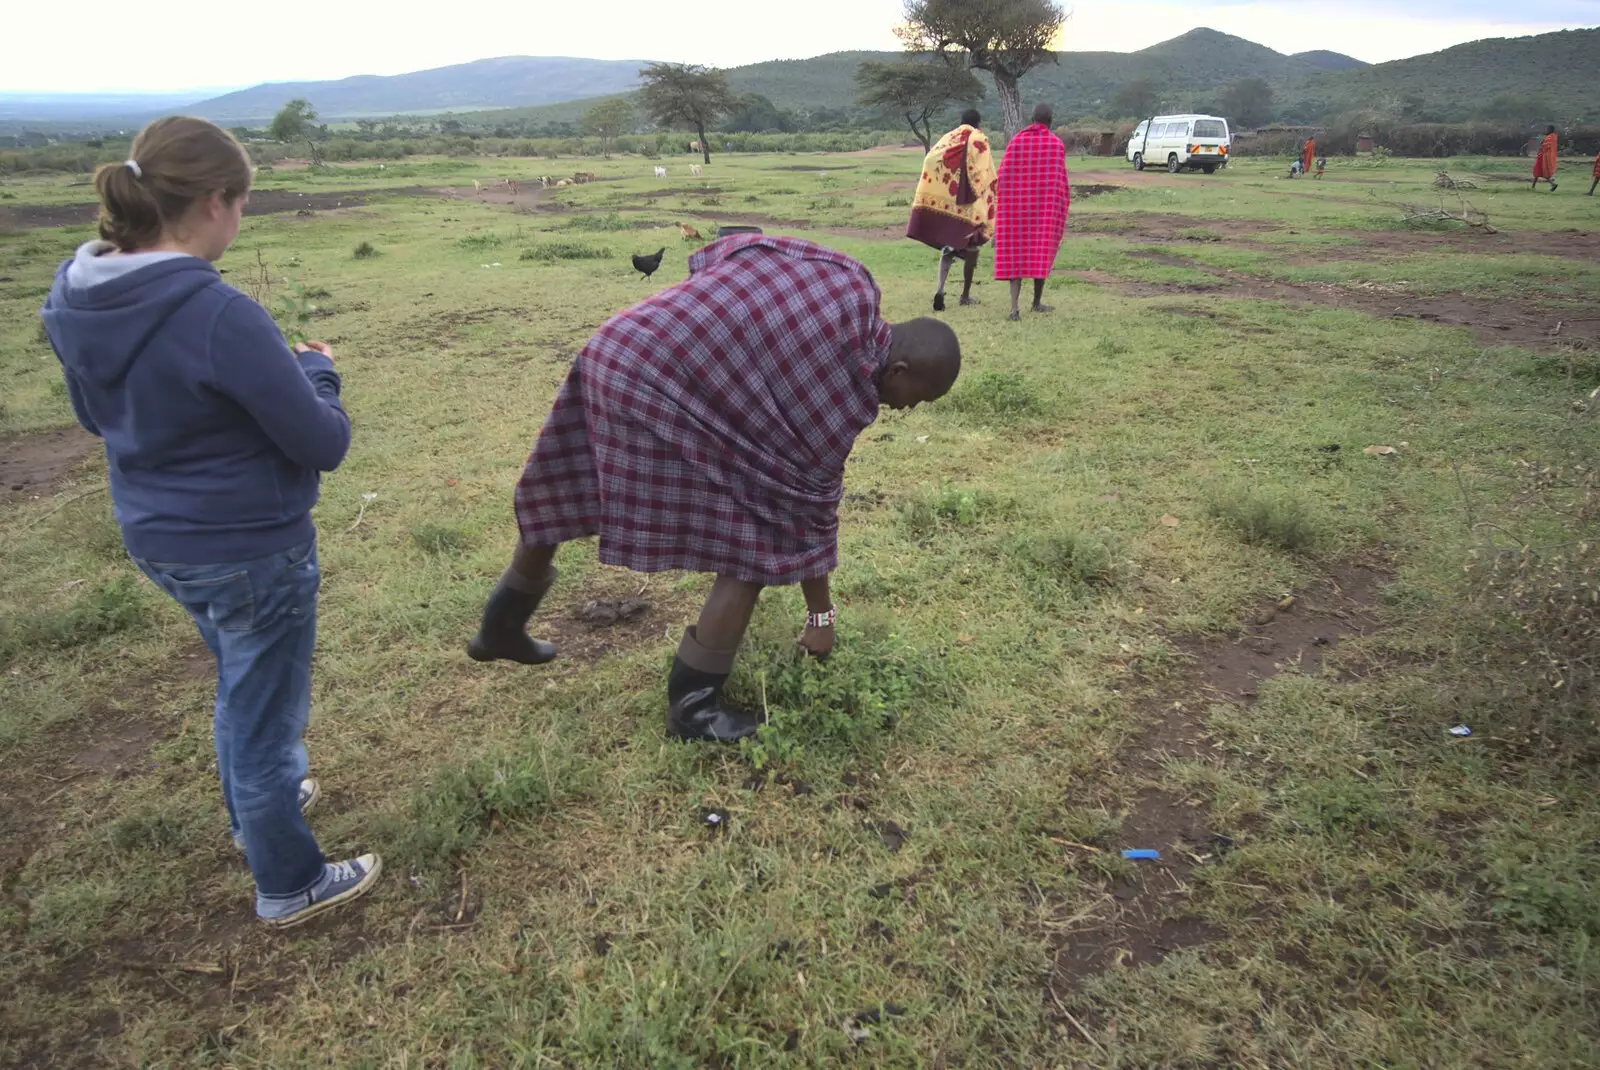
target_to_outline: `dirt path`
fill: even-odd
[[[304,193],[266,189],[252,191],[243,214],[251,216],[296,212],[307,213],[362,206],[377,196],[438,196],[440,191],[427,187],[397,187],[393,188]],[[98,202],[81,204],[0,206],[0,229],[17,230],[82,225],[94,222],[99,212]]]
[[[1147,258],[1165,264],[1191,268],[1208,273],[1214,281],[1202,283],[1160,284],[1128,281],[1098,270],[1057,272],[1098,285],[1108,286],[1137,297],[1196,294],[1235,299],[1268,300],[1300,305],[1311,304],[1350,309],[1380,318],[1413,319],[1472,329],[1481,343],[1492,346],[1513,345],[1536,349],[1575,345],[1584,349],[1600,345],[1600,308],[1551,310],[1535,300],[1501,297],[1470,297],[1459,294],[1420,295],[1370,282],[1358,288],[1326,284],[1299,284],[1269,280],[1230,270],[1211,267],[1180,256],[1150,253]]]
[[[59,478],[83,461],[98,449],[100,440],[76,426],[0,437],[0,501],[12,496],[38,495],[50,489]]]

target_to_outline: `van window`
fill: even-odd
[[[1140,123],[1134,132],[1132,136],[1135,139],[1144,137],[1148,124],[1149,123]]]
[[[1218,120],[1197,120],[1194,125],[1194,137],[1201,138],[1226,139],[1228,135],[1225,122]]]
[[[1171,124],[1158,124],[1154,129],[1152,133],[1152,137],[1157,139],[1166,137]]]

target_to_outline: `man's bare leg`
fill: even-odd
[[[1042,300],[1046,280],[1041,278],[1033,280],[1033,297],[1032,312],[1045,313],[1054,311],[1053,306],[1043,305]]]
[[[948,276],[953,260],[957,254],[951,248],[947,247],[941,251],[938,274],[938,282],[933,301],[933,310],[940,313],[946,309],[944,297]]]
[[[963,253],[964,265],[963,287],[960,301],[960,305],[967,306],[979,304],[977,300],[971,297],[971,290],[974,283],[974,277],[980,254],[980,249],[972,248]]]
[[[1022,280],[1018,278],[1009,281],[1011,304],[1008,320],[1014,322],[1020,320],[1019,302],[1021,294]]]
[[[510,660],[523,664],[540,664],[553,660],[557,652],[552,644],[529,637],[525,630],[527,622],[556,578],[556,570],[552,565],[557,546],[519,546],[510,565],[502,575],[484,608],[479,631],[468,644],[468,656],[478,661]]]
[[[760,720],[753,714],[724,707],[720,694],[761,593],[762,585],[718,575],[699,617],[697,625],[685,630],[668,681],[668,735],[681,740],[733,742],[755,733]]]

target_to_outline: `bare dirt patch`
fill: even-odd
[[[36,495],[49,491],[62,477],[80,464],[98,449],[100,440],[77,427],[64,428],[0,437],[0,498],[9,495]]]
[[[424,187],[400,187],[388,189],[372,189],[306,193],[282,190],[258,189],[251,192],[244,211],[247,216],[278,214],[288,212],[318,212],[363,206],[376,196],[438,196],[437,191]],[[0,207],[0,229],[29,229],[86,225],[97,220],[99,209],[97,202],[67,205],[28,205]]]
[[[1261,681],[1283,672],[1319,672],[1326,654],[1346,638],[1371,633],[1378,625],[1374,607],[1387,575],[1373,566],[1357,564],[1335,566],[1324,579],[1283,602],[1261,606],[1235,634],[1219,637],[1183,637],[1173,643],[1191,662],[1186,672],[1143,704],[1139,716],[1145,725],[1110,781],[1145,784],[1124,808],[1115,847],[1069,844],[1068,851],[1151,849],[1161,852],[1158,860],[1138,861],[1135,878],[1112,881],[1106,888],[1107,904],[1085,927],[1058,941],[1046,993],[1059,1005],[1061,993],[1107,967],[1153,965],[1175,951],[1201,945],[1217,937],[1213,928],[1185,912],[1190,874],[1233,847],[1233,840],[1212,830],[1198,802],[1159,785],[1163,763],[1173,760],[1215,761],[1215,752],[1206,731],[1203,710],[1214,701],[1253,703]]]
[[[1135,254],[1160,263],[1197,269],[1214,277],[1212,283],[1164,284],[1128,281],[1098,270],[1076,270],[1056,272],[1094,284],[1111,286],[1130,296],[1155,297],[1164,295],[1206,293],[1225,298],[1273,301],[1296,305],[1314,304],[1348,309],[1381,318],[1410,319],[1469,328],[1485,346],[1519,346],[1534,349],[1573,345],[1587,348],[1600,345],[1600,309],[1550,309],[1537,299],[1502,297],[1472,297],[1459,294],[1422,295],[1371,282],[1354,288],[1330,284],[1303,284],[1269,280],[1231,270],[1208,266],[1170,254],[1144,252]]]

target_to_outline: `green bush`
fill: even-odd
[[[1014,537],[1008,547],[1010,558],[1027,574],[1073,590],[1112,586],[1116,581],[1116,559],[1110,547],[1100,538],[1069,530],[1057,530],[1028,533]]]
[[[1246,543],[1273,547],[1292,552],[1307,549],[1315,545],[1319,537],[1316,520],[1309,506],[1302,499],[1284,492],[1250,491],[1232,493],[1213,502],[1210,507],[1211,515],[1234,528]]]
[[[0,625],[0,660],[6,660],[26,649],[44,647],[60,650],[74,648],[130,629],[144,621],[149,609],[148,598],[133,575],[118,576],[102,587],[83,592],[67,609],[55,612],[39,609],[25,615],[16,615]]]
[[[790,616],[768,612],[747,637],[729,687],[730,700],[767,716],[756,737],[744,744],[746,754],[758,768],[796,764],[806,757],[839,760],[852,759],[916,704],[940,698],[949,701],[948,682],[940,660],[900,636],[892,617],[868,614],[841,619],[836,649],[824,664],[798,650]]]
[[[1046,408],[1032,382],[1018,373],[988,370],[978,373],[961,384],[943,404],[958,413],[1005,421],[1042,414]]]
[[[613,253],[609,248],[593,247],[571,242],[550,242],[524,249],[520,256],[520,260],[550,263],[566,260],[591,260],[612,258]]]
[[[472,546],[472,538],[461,528],[454,525],[433,523],[429,522],[418,525],[412,529],[411,535],[414,544],[426,554],[436,556],[463,552]]]
[[[943,527],[969,527],[977,524],[980,518],[997,511],[998,501],[994,495],[981,489],[961,488],[946,484],[938,490],[901,503],[899,509],[901,525],[914,537],[924,537]]]
[[[370,242],[362,241],[353,249],[353,257],[356,259],[370,259],[378,256],[379,252]]]
[[[624,216],[616,211],[603,216],[591,215],[578,215],[569,220],[566,225],[566,229],[573,230],[599,232],[626,231],[634,229],[642,222],[648,225],[649,221]]]

